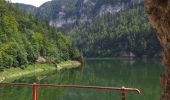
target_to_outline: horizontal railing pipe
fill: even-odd
[[[137,92],[135,93],[140,94],[140,90],[139,90],[135,88],[125,88],[124,86],[120,88],[116,87],[109,87],[95,86],[88,86],[74,85],[61,85],[47,84],[39,84],[33,83],[35,84],[20,83],[0,83],[0,85],[7,86],[32,86],[33,90],[33,100],[38,100],[37,97],[38,99],[37,90],[38,92],[38,87],[42,87],[57,88],[75,88],[90,89],[105,90],[118,91],[122,91],[122,100],[125,100],[125,94],[126,90],[128,92]]]

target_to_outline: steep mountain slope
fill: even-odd
[[[68,24],[73,24],[82,23],[87,21],[91,21],[95,18],[102,15],[109,13],[114,14],[119,11],[135,5],[142,4],[140,3],[144,1],[142,0],[53,0],[45,3],[38,8],[37,7],[38,11],[33,11],[32,14],[36,14],[37,17],[40,17],[49,21],[51,26],[52,25],[58,27],[64,27],[65,25],[68,26]],[[29,12],[30,12],[29,9],[24,9],[28,6],[24,7],[22,5],[18,7],[20,7],[25,10]],[[33,10],[35,10],[34,8]]]
[[[161,48],[159,43],[154,33],[155,33],[148,22],[146,15],[144,11],[144,0],[52,0],[52,1],[45,3],[38,8],[38,12],[36,13],[36,17],[46,19],[51,26],[59,27],[59,29],[72,37],[76,44],[79,49],[85,56],[92,57],[101,56],[99,57],[126,56],[133,56],[140,57],[145,56],[152,57],[156,56],[161,55]]]
[[[35,15],[36,14],[38,9],[37,8],[37,7],[30,5],[20,3],[16,3],[16,6],[21,9],[33,15]]]
[[[66,60],[71,59],[75,59],[79,54],[78,50],[75,48],[70,38],[66,36],[65,36],[54,28],[49,26],[45,21],[38,19],[36,19],[32,16],[24,12],[19,9],[14,5],[6,2],[5,0],[1,0],[0,3],[0,55],[0,69],[8,68],[13,67],[24,67],[21,65],[31,64],[35,63],[38,57],[43,57],[50,62],[57,63]]]
[[[138,57],[145,56],[151,57],[155,56],[161,52],[161,49],[158,41],[157,40],[156,36],[147,19],[146,20],[146,15],[143,7],[137,7],[133,8],[132,8],[122,11],[116,15],[110,14],[105,15],[101,17],[96,18],[96,19],[89,23],[85,23],[77,26],[71,30],[69,34],[74,38],[75,42],[79,49],[83,52],[85,56],[93,57],[98,56],[103,57],[108,56],[106,57],[119,56],[134,56]]]

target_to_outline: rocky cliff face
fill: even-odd
[[[16,6],[25,11],[31,14],[35,15],[37,11],[38,8],[34,6],[20,3],[16,3]]]
[[[25,5],[25,6],[21,5],[20,8],[34,15],[39,18],[39,17],[44,19],[48,21],[50,25],[54,26],[58,28],[58,30],[62,31],[73,38],[75,45],[83,52],[84,56],[93,57],[106,57],[121,56],[134,54],[136,58],[137,57],[156,57],[161,55],[161,49],[155,33],[151,27],[146,17],[144,9],[144,0],[54,0],[47,2],[42,5],[35,10],[37,11],[30,11],[29,9],[35,8],[30,6]]]
[[[41,16],[43,15],[50,23],[50,25],[57,27],[62,27],[65,25],[73,24],[78,23],[88,22],[92,21],[95,17],[103,15],[107,13],[111,13],[113,14],[121,10],[126,6],[124,2],[121,0],[117,0],[113,2],[112,0],[106,0],[108,1],[102,0],[54,0],[50,2],[48,2],[44,4],[40,7],[39,6],[39,11],[37,14],[37,16]],[[48,13],[49,13],[47,16],[45,15]],[[51,13],[48,12],[50,11]]]
[[[157,32],[157,36],[163,48],[164,52],[164,59],[163,59],[165,66],[165,73],[161,78],[161,82],[163,86],[164,90],[161,100],[170,100],[170,0],[146,0],[146,7],[148,16],[151,23],[153,25]]]
[[[20,8],[26,11],[44,19],[49,21],[49,24],[56,27],[63,27],[71,25],[76,24],[87,22],[91,22],[96,17],[104,15],[108,13],[114,14],[122,10],[132,6],[137,5],[144,1],[145,0],[53,0],[45,3],[38,8],[37,9],[33,9],[34,8],[26,5],[25,6],[24,8],[23,4],[19,5]],[[31,11],[28,9],[30,9],[37,10],[35,11]]]

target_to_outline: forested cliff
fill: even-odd
[[[144,6],[144,0],[54,0],[47,2],[37,8],[31,6],[27,7],[22,4],[17,4],[17,6],[32,14],[38,18],[46,19],[51,26],[57,27],[67,35],[72,37],[78,49],[82,52],[84,56],[91,57],[111,57],[124,56],[141,57],[145,56],[146,57],[151,57],[162,56],[162,51],[160,45],[157,39],[154,31],[148,21],[146,17]],[[29,11],[33,8],[34,10]]]

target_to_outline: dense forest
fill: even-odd
[[[133,6],[137,6],[143,4],[143,1],[145,0],[52,0],[46,2],[39,7],[36,7],[29,5],[17,3],[16,5],[20,8],[29,13],[30,13],[38,18],[44,19],[48,21],[52,26],[59,27],[63,31],[73,28],[69,26],[71,26],[75,24],[82,23],[94,20],[96,17],[107,14],[108,13],[115,14],[121,10],[123,10]]]
[[[96,57],[103,57],[124,56],[131,56],[140,57],[144,56],[151,57],[157,56],[160,54],[161,50],[160,45],[156,37],[156,35],[148,21],[143,7],[142,6],[140,7],[130,8],[126,10],[120,11],[117,15],[109,14],[104,15],[97,18],[91,22],[87,22],[83,24],[75,26],[75,28],[70,31],[70,35],[74,38],[75,42],[79,49],[83,52],[85,56]]]
[[[161,49],[160,45],[152,28],[147,19],[145,12],[144,4],[144,0],[53,0],[48,2],[47,2],[37,8],[30,6],[21,4],[17,4],[17,6],[26,11],[30,13],[38,18],[42,18],[48,21],[51,26],[58,27],[59,30],[63,32],[69,36],[71,36],[76,45],[83,55],[87,57],[116,57],[122,56],[145,57],[150,57],[161,56]],[[35,10],[29,10],[33,8]]]
[[[23,68],[24,66],[23,65],[36,63],[37,58],[41,56],[42,57],[46,58],[49,62],[54,62],[58,63],[62,61],[65,61],[69,59],[74,59],[81,55],[80,54],[78,50],[75,47],[70,37],[64,35],[60,32],[56,30],[56,28],[48,26],[48,22],[47,22],[40,19],[37,19],[21,10],[16,7],[16,5],[9,3],[4,0],[0,0],[0,52],[0,68],[1,70],[5,68],[15,67],[19,67]]]

